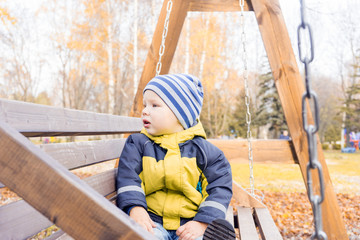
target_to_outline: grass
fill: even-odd
[[[299,165],[293,164],[277,164],[273,163],[267,164],[258,164],[254,163],[253,171],[254,173],[254,184],[256,189],[277,192],[304,192],[306,191]],[[342,153],[338,151],[324,151],[325,158],[333,185],[336,193],[349,193],[360,192],[360,153]],[[231,163],[234,180],[239,183],[245,188],[249,188],[249,167],[247,163]]]
[[[346,175],[347,176],[360,176],[360,152],[354,153],[341,153],[333,151],[327,151],[326,153],[325,151],[325,156],[329,169],[330,173]]]

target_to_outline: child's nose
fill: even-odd
[[[148,109],[146,106],[142,111],[142,115],[148,115],[149,114]]]

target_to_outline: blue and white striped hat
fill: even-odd
[[[202,85],[200,81],[197,77],[187,74],[169,74],[167,75],[160,75],[153,78],[146,86],[143,93],[147,90],[151,90],[155,92],[168,106],[173,112],[178,119],[182,126],[187,129],[195,125],[200,114],[203,102],[203,89]]]

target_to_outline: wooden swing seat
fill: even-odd
[[[23,102],[0,99],[0,181],[24,199],[0,207],[0,231],[2,239],[26,239],[55,224],[62,229],[52,235],[47,239],[71,239],[70,235],[76,239],[154,239],[112,203],[116,196],[115,181],[116,169],[111,169],[81,180],[69,171],[118,158],[125,143],[125,138],[88,141],[34,145],[25,137],[74,136],[116,134],[124,133],[139,132],[142,126],[141,119],[53,107]],[[238,202],[245,203],[248,207],[238,207],[235,216],[231,206],[228,212],[228,219],[239,231],[241,239],[259,239],[256,228],[257,225],[262,239],[282,239],[267,209],[250,196],[243,193],[243,189],[235,183],[234,188],[234,197]]]
[[[248,239],[276,240],[283,239],[278,229],[273,220],[267,207],[261,202],[257,199],[253,197],[237,183],[233,181],[233,198],[237,204],[233,208],[229,208],[226,219],[233,224],[234,228],[238,231],[239,238],[243,240]]]

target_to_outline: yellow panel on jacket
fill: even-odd
[[[172,230],[176,230],[180,225],[180,218],[193,218],[196,214],[200,204],[204,200],[202,194],[196,189],[201,173],[197,165],[195,156],[191,158],[185,157],[181,157],[179,144],[191,139],[195,136],[205,136],[202,126],[191,128],[178,133],[156,137],[150,135],[143,131],[141,131],[156,143],[168,150],[163,160],[157,160],[154,158],[146,156],[143,157],[143,171],[141,175],[149,211],[163,217],[163,225],[165,229]],[[207,189],[203,181],[203,189]],[[208,195],[203,193],[205,198]]]

